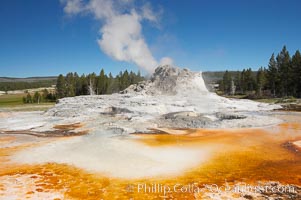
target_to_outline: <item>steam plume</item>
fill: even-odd
[[[154,13],[150,4],[148,3],[139,8],[135,7],[133,0],[91,0],[87,1],[79,0],[61,0],[61,2],[64,6],[64,12],[69,15],[74,15],[82,13],[86,14],[90,14],[96,19],[102,22],[102,26],[99,31],[101,36],[97,41],[99,46],[104,53],[116,60],[130,62],[135,64],[150,73],[151,73],[158,64],[172,64],[172,59],[167,57],[162,58],[159,63],[153,56],[142,34],[142,21],[147,20],[158,24],[158,16]]]

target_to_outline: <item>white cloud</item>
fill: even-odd
[[[81,4],[83,4],[82,0],[61,0],[61,3],[65,4],[64,11],[65,13],[70,15],[77,14],[81,12],[82,12],[83,5]]]
[[[94,18],[102,21],[103,25],[100,29],[100,33],[101,37],[98,39],[98,43],[102,51],[114,59],[133,63],[150,73],[154,70],[158,63],[152,54],[142,34],[142,20],[147,20],[158,24],[158,17],[161,11],[156,15],[149,3],[145,4],[139,9],[135,9],[133,0],[89,0],[86,4],[81,0],[61,0],[64,6],[64,10],[66,14],[91,13],[94,17]],[[166,63],[172,63],[171,59],[166,57],[160,60]]]
[[[150,3],[146,3],[143,7],[142,5],[142,14],[143,18],[144,18],[150,21],[154,22],[158,22],[159,18],[159,17],[161,14],[161,9],[159,13],[155,14],[153,11],[152,7]]]
[[[113,5],[113,1],[109,0],[90,0],[88,4],[86,6],[86,10],[90,12],[94,15],[96,19],[101,19],[99,20],[105,19],[109,19],[115,17],[117,14],[115,10]]]

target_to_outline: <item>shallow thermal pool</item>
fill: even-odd
[[[301,156],[298,147],[292,142],[301,140],[301,124],[291,119],[290,122],[267,128],[237,129],[198,129],[180,130],[182,135],[158,134],[137,134],[125,136],[110,133],[104,134],[95,131],[88,135],[68,138],[52,138],[29,142],[30,136],[22,136],[25,142],[17,135],[1,135],[0,140],[0,158],[1,162],[0,171],[0,197],[8,197],[12,195],[31,198],[36,198],[51,194],[58,199],[93,199],[97,198],[112,199],[146,198],[151,199],[161,198],[165,195],[180,198],[190,199],[197,197],[194,192],[181,193],[172,191],[166,194],[159,192],[138,192],[137,185],[142,184],[149,187],[154,183],[171,186],[175,184],[186,185],[193,184],[199,186],[206,184],[235,184],[239,182],[245,182],[249,184],[255,184],[259,181],[263,182],[278,181],[283,184],[290,184],[301,185]],[[20,180],[15,190],[9,189],[15,187],[11,180]],[[7,146],[14,141],[18,141],[17,145]],[[203,199],[203,194],[198,198]],[[170,128],[167,132],[173,132]],[[300,117],[296,115],[293,119]],[[130,185],[131,190],[127,190]]]

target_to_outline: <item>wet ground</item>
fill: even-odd
[[[47,138],[38,138],[34,136],[0,134],[0,199],[7,199],[165,199],[259,199],[255,193],[225,192],[225,185],[233,187],[238,184],[247,184],[252,186],[278,184],[285,186],[290,185],[296,190],[285,196],[280,192],[262,194],[275,199],[281,196],[285,199],[297,199],[301,196],[296,196],[298,188],[301,184],[301,151],[300,147],[301,135],[301,116],[297,113],[288,113],[281,112],[273,114],[286,121],[276,126],[263,128],[241,129],[200,129],[178,130],[167,129],[161,130],[160,134],[137,134],[123,138],[123,140],[136,143],[152,149],[161,148],[161,149],[173,147],[177,148],[210,149],[210,156],[198,165],[194,165],[172,175],[163,175],[144,178],[119,178],[65,164],[53,163],[32,164],[12,163],[11,159],[14,155],[27,149],[48,144],[62,140],[69,140],[73,137]],[[66,129],[71,127],[62,125],[57,129]],[[170,156],[177,157],[177,151]],[[151,170],[153,166],[149,166],[145,171]],[[174,162],[175,167],[182,164]],[[218,192],[217,187],[224,189]],[[173,131],[178,135],[170,135]],[[191,158],[196,159],[194,154]]]

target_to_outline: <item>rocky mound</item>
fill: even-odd
[[[207,90],[201,72],[192,72],[187,69],[182,69],[165,65],[157,68],[149,81],[144,81],[129,87],[120,94],[104,95],[79,96],[60,99],[56,105],[41,116],[37,116],[33,128],[40,131],[45,131],[52,130],[53,125],[58,121],[62,124],[68,124],[78,122],[84,122],[88,128],[100,131],[101,129],[112,130],[119,133],[121,129],[123,133],[146,132],[151,128],[169,127],[174,128],[212,128],[251,127],[268,126],[279,122],[279,120],[272,117],[260,114],[259,111],[266,111],[278,108],[277,106],[260,103],[248,100],[238,100],[221,97]],[[18,121],[20,128],[29,126],[25,118]],[[0,126],[10,127],[12,123],[7,120],[2,123],[0,121]]]
[[[140,82],[140,83],[129,86],[128,88],[121,92],[122,94],[129,93],[140,93],[150,95],[172,95],[189,93],[193,92],[202,93],[209,93],[205,85],[204,81],[200,72],[193,72],[187,69],[181,69],[177,67],[173,67],[169,65],[165,65],[157,67],[154,73],[149,80]]]

